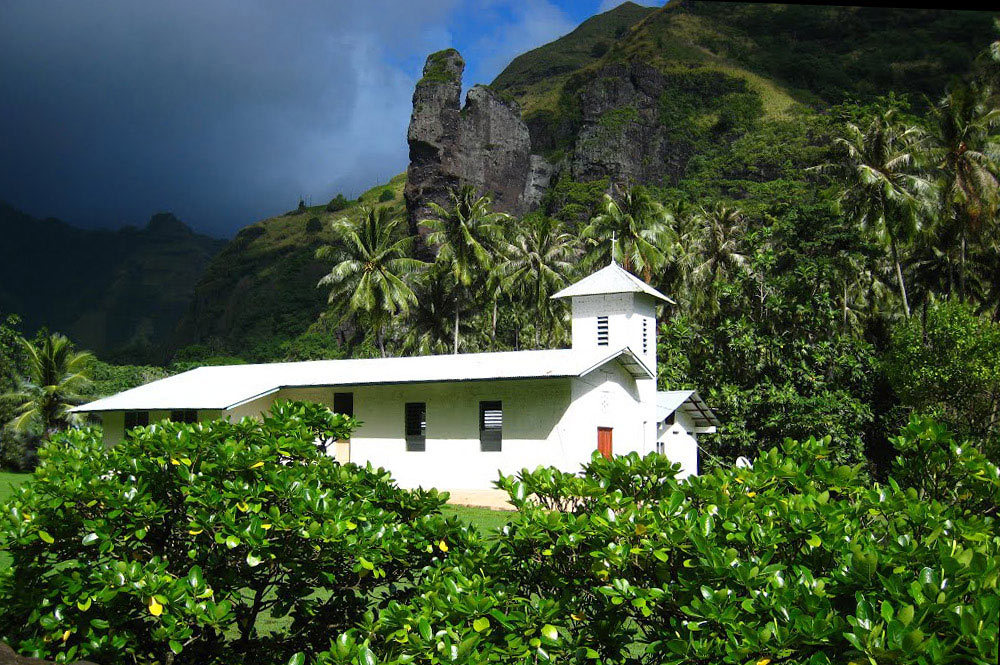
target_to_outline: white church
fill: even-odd
[[[105,440],[110,446],[121,440],[128,429],[165,419],[188,422],[259,415],[280,399],[317,401],[362,421],[350,440],[337,443],[331,452],[341,461],[387,468],[402,487],[436,487],[444,490],[489,489],[498,476],[545,465],[576,473],[596,450],[606,455],[659,452],[681,465],[683,475],[698,474],[697,434],[714,432],[719,422],[694,390],[656,392],[656,306],[673,301],[613,263],[552,296],[572,300],[572,347],[568,349],[201,367],[74,408],[76,412],[98,414],[102,420]]]

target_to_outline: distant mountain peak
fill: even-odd
[[[147,231],[160,235],[169,234],[173,235],[180,234],[193,234],[192,229],[170,212],[163,212],[152,215],[146,227]]]

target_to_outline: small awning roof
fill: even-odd
[[[682,411],[691,418],[697,428],[718,427],[721,423],[713,412],[694,390],[677,390],[675,391],[658,391],[657,396],[657,422],[662,422],[677,411]]]
[[[611,264],[554,294],[551,298],[555,299],[579,296],[624,293],[643,293],[663,301],[674,304],[673,300],[661,293],[627,271],[613,261]]]
[[[636,354],[626,347],[615,351],[582,352],[569,349],[445,355],[396,358],[355,359],[201,367],[74,408],[74,412],[195,409],[202,410],[226,410],[287,387],[325,387],[437,382],[582,377],[610,362],[617,362],[634,377],[646,379],[656,377]]]

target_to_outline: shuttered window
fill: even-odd
[[[502,440],[503,414],[501,401],[480,401],[480,416],[479,420],[481,451],[486,452],[501,452]]]
[[[333,412],[352,417],[354,416],[353,392],[338,392],[334,394],[334,403]]]
[[[648,354],[648,319],[643,318],[642,323],[642,344],[643,354]]]
[[[597,316],[597,342],[599,346],[608,346],[608,337],[609,331],[608,316]]]
[[[194,423],[198,421],[197,410],[173,410],[170,414],[170,420],[175,423]]]
[[[149,411],[129,411],[124,413],[124,429],[127,430],[139,427],[146,427],[149,423]]]
[[[420,452],[425,450],[426,436],[426,403],[405,403],[404,414],[404,423],[406,446],[406,451],[411,451]]]

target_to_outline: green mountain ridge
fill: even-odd
[[[170,213],[154,214],[145,228],[127,227],[115,231],[81,229],[56,219],[36,219],[6,204],[0,202],[0,233],[6,249],[0,262],[0,312],[20,314],[27,332],[43,327],[66,334],[80,345],[96,352],[103,358],[126,362],[163,362],[168,356],[165,342],[189,304],[194,285],[214,254],[224,247],[227,242],[196,233]]]

